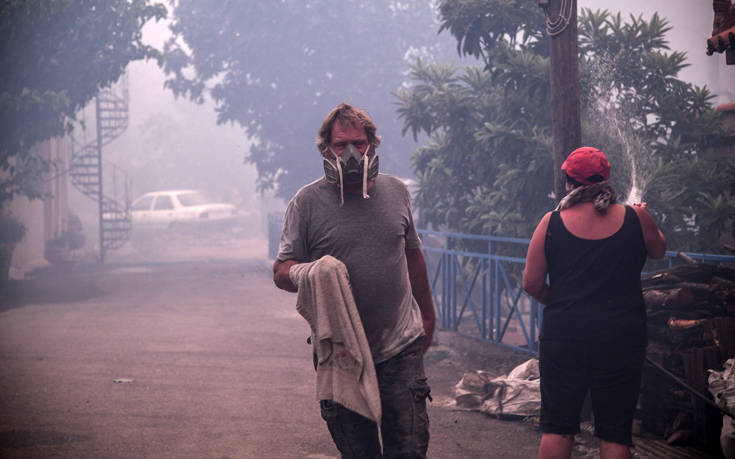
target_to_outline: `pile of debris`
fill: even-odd
[[[689,263],[644,275],[642,282],[648,317],[648,330],[649,342],[647,358],[650,364],[645,366],[637,419],[643,432],[664,437],[669,444],[695,444],[708,450],[718,450],[722,416],[705,398],[709,398],[708,385],[708,369],[721,370],[725,361],[735,356],[735,270],[722,265],[698,263],[680,254]]]

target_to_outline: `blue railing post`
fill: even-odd
[[[446,306],[448,321],[447,325],[449,329],[453,329],[452,302],[452,283],[451,279],[452,267],[452,257],[450,253],[446,254],[445,278],[445,284],[447,301]]]
[[[482,276],[481,285],[482,290],[481,294],[482,314],[482,332],[481,336],[483,340],[488,338],[487,330],[488,328],[487,321],[488,317],[487,310],[487,285],[486,260],[481,258],[480,263],[480,275]]]
[[[493,285],[493,271],[492,252],[493,246],[491,240],[488,240],[487,245],[488,249],[487,250],[488,257],[487,264],[487,276],[488,302],[487,307],[489,312],[488,317],[488,338],[491,343],[494,339],[494,316],[495,318],[493,307],[494,302],[493,299],[494,292]]]
[[[457,270],[456,272],[457,265],[457,261],[456,256],[450,254],[451,260],[450,285],[450,292],[451,297],[450,300],[452,319],[452,328],[454,331],[458,331],[458,322],[456,306],[457,290]]]
[[[499,342],[503,340],[500,334],[502,309],[501,304],[501,297],[502,289],[500,281],[500,271],[499,262],[495,256],[492,263],[493,265],[493,286],[494,290],[493,305],[493,313],[495,321],[494,328],[494,333],[495,335],[494,342]]]
[[[445,328],[450,328],[451,320],[449,313],[449,297],[448,276],[449,268],[448,270],[449,259],[450,255],[447,253],[442,254],[443,259],[442,280],[442,306],[444,313],[445,320],[443,326]]]

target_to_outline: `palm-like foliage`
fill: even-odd
[[[458,40],[458,53],[479,58],[483,65],[461,69],[418,61],[412,67],[412,86],[396,95],[405,133],[430,135],[429,143],[415,152],[412,160],[420,183],[416,204],[421,210],[422,223],[464,232],[529,237],[540,216],[553,206],[553,178],[550,130],[551,122],[548,71],[549,64],[542,11],[531,3],[513,0],[447,0],[440,2],[443,30],[448,30]],[[666,34],[671,28],[666,20],[655,14],[649,19],[584,9],[579,20],[579,42],[583,121],[583,143],[600,147],[613,163],[613,185],[625,199],[635,181],[662,225],[673,249],[716,250],[719,237],[731,228],[734,213],[732,201],[726,198],[734,193],[733,164],[713,159],[712,149],[732,140],[732,134],[724,131],[708,90],[677,79],[678,72],[687,65],[684,53],[669,50]]]

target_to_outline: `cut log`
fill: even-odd
[[[683,252],[677,252],[677,257],[685,261],[686,263],[691,264],[698,264],[698,262]]]
[[[697,296],[691,289],[685,288],[675,288],[666,290],[645,290],[643,293],[644,300],[647,309],[651,310],[666,309],[686,309],[696,304]]]
[[[695,328],[703,324],[708,320],[704,319],[678,319],[673,317],[669,317],[668,324],[669,328],[674,330],[681,329],[688,329]]]
[[[643,288],[682,282],[705,283],[711,283],[713,277],[717,277],[728,280],[735,281],[735,270],[726,266],[722,265],[706,263],[698,263],[696,264],[688,264],[675,266],[667,269],[650,272],[642,276],[641,280]]]
[[[713,320],[713,325],[715,337],[715,342],[718,343],[721,353],[721,360],[725,361],[731,358],[735,357],[735,317],[718,317]]]
[[[648,339],[647,358],[660,363],[661,368],[685,382],[687,389],[686,393],[644,368],[641,391],[641,410],[639,414],[645,431],[663,436],[667,441],[678,444],[695,442],[701,445],[710,445],[718,438],[721,425],[714,423],[712,419],[721,421],[721,415],[712,417],[711,400],[692,397],[689,388],[698,393],[705,393],[707,385],[706,376],[708,369],[719,369],[724,361],[735,356],[735,269],[722,265],[697,262],[684,254],[679,257],[688,263],[644,275],[640,280],[646,306]],[[685,414],[690,422],[682,423]],[[678,422],[672,414],[679,413]]]

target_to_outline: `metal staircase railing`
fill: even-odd
[[[112,173],[105,173],[107,163],[102,161],[102,148],[121,135],[128,126],[129,114],[129,95],[126,74],[116,84],[101,90],[95,98],[95,110],[96,132],[95,138],[88,142],[78,142],[73,136],[69,169],[72,183],[80,192],[99,203],[99,212],[100,259],[104,261],[106,251],[121,247],[129,238],[132,227],[130,204],[131,181],[123,170],[113,165],[111,169]]]

